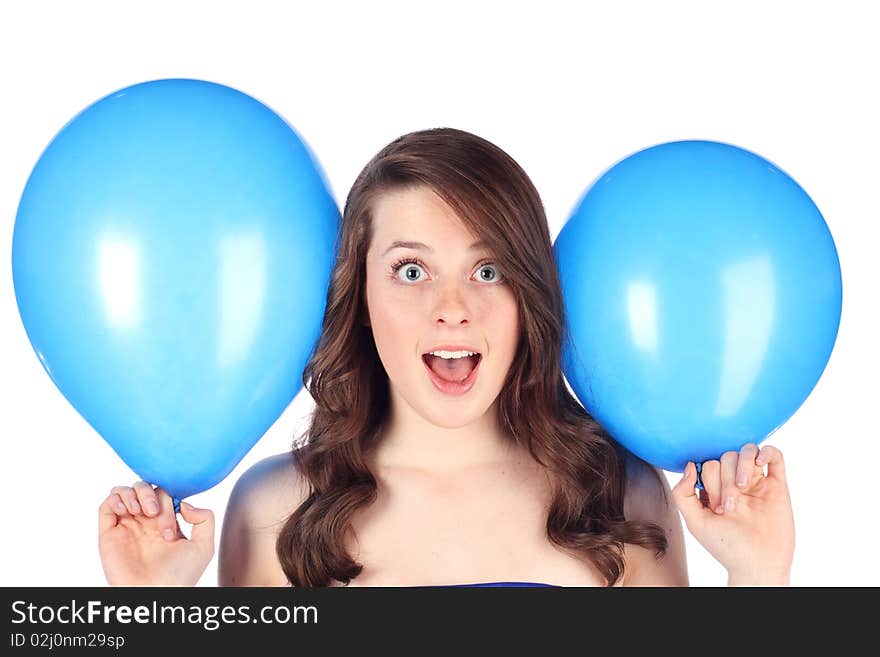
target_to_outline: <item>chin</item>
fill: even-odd
[[[446,401],[442,399],[438,401],[420,399],[418,405],[413,405],[414,409],[427,421],[436,426],[446,429],[457,429],[465,427],[482,419],[494,407],[493,400],[484,400],[472,399],[464,403],[459,400]]]
[[[420,413],[422,417],[433,425],[442,428],[451,430],[463,428],[473,423],[481,418],[483,414],[471,414],[473,413],[464,414],[440,413],[435,412],[431,413]]]
[[[477,405],[477,400],[471,399],[464,403],[460,400],[444,403],[444,400],[427,399],[421,394],[418,399],[413,399],[406,395],[398,394],[399,400],[407,405],[426,421],[435,426],[449,430],[465,427],[481,419],[492,405]]]

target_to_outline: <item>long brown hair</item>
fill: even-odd
[[[365,303],[366,255],[372,236],[372,204],[377,195],[390,190],[423,185],[433,190],[452,208],[468,230],[485,241],[515,295],[519,310],[521,331],[520,346],[498,400],[500,425],[550,473],[555,487],[547,521],[548,540],[592,561],[610,586],[624,574],[624,543],[636,544],[664,554],[668,543],[664,531],[656,525],[625,520],[623,510],[628,454],[579,403],[567,389],[560,364],[563,345],[567,338],[563,298],[545,213],[537,190],[515,160],[493,144],[465,131],[443,128],[410,133],[398,138],[377,153],[358,176],[346,200],[337,246],[337,262],[328,288],[322,334],[303,373],[303,382],[316,403],[309,427],[292,450],[299,471],[309,484],[309,496],[287,519],[275,546],[283,570],[293,586],[327,586],[334,582],[348,583],[363,570],[347,551],[344,542],[354,514],[377,499],[377,483],[364,457],[377,443],[389,411],[389,382],[373,342]]]

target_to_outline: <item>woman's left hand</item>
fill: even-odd
[[[748,443],[739,452],[727,451],[720,459],[704,462],[701,473],[704,490],[699,497],[695,494],[696,468],[692,462],[688,462],[682,479],[673,489],[673,496],[690,532],[728,571],[728,585],[788,585],[794,549],[794,524],[782,453],[775,447],[765,446],[760,449],[753,443]]]

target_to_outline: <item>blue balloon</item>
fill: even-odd
[[[226,86],[198,80],[168,79],[137,84],[103,97],[72,119],[52,140],[33,169],[20,201],[14,228],[12,260],[16,301],[27,335],[43,367],[68,401],[142,479],[161,486],[178,499],[206,490],[222,480],[275,421],[302,388],[302,371],[319,336],[340,216],[320,167],[300,137],[280,116],[254,98]]]
[[[840,268],[835,245],[822,215],[803,189],[781,169],[754,153],[730,145],[708,141],[681,141],[657,145],[629,156],[605,171],[587,191],[553,243],[563,288],[569,334],[563,353],[565,378],[582,404],[617,441],[645,460],[665,470],[682,472],[688,460],[700,463],[769,436],[801,406],[818,381],[832,352],[840,320],[842,290]]]

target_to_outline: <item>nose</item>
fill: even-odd
[[[471,314],[459,284],[453,281],[446,284],[438,286],[432,312],[432,322],[437,323],[443,323],[451,325],[456,325],[469,322],[471,318]]]

